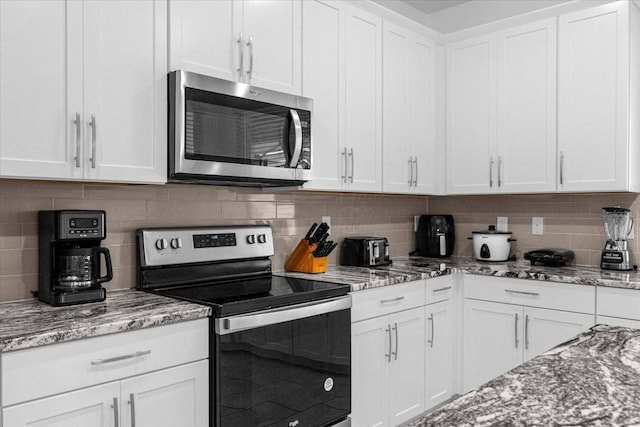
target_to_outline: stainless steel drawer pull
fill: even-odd
[[[131,410],[130,412],[131,416],[131,422],[130,426],[133,427],[135,427],[135,422],[136,418],[135,411],[135,400],[134,402],[135,395],[132,393],[130,393],[130,397],[129,402]]]
[[[506,289],[505,292],[508,293],[513,293],[522,295],[535,296],[539,296],[540,294],[538,293],[522,291],[512,290]]]
[[[432,312],[429,316],[429,320],[431,324],[431,338],[427,340],[429,345],[432,349],[434,342],[434,317]]]
[[[119,417],[118,402],[118,398],[114,396],[112,406],[114,414],[114,425],[115,427],[119,427]]]
[[[389,343],[388,341],[388,346],[389,352],[384,356],[387,357],[387,360],[390,364],[391,360],[392,350],[392,343],[391,330],[390,325],[387,325],[387,327],[385,330],[386,333],[388,333]]]
[[[341,154],[344,160],[344,164],[343,173],[341,176],[342,182],[346,184],[347,182],[348,173],[347,158],[347,148],[344,148],[343,152]]]
[[[125,355],[117,356],[105,359],[99,359],[90,362],[91,366],[95,366],[102,365],[119,361],[145,356],[151,354],[151,350],[146,350],[144,351],[137,351],[137,352]]]
[[[519,343],[518,336],[518,323],[519,317],[517,313],[515,315],[515,348],[518,348]]]
[[[75,167],[78,168],[80,167],[80,158],[81,136],[81,127],[82,125],[80,121],[80,114],[76,112],[74,123],[76,127],[76,154],[74,158],[75,163]]]
[[[391,299],[380,300],[380,303],[383,304],[387,303],[398,302],[404,300],[405,297],[403,296],[399,297],[398,297]]]
[[[395,331],[395,352],[393,353],[394,357],[394,360],[397,360],[398,354],[398,327],[397,323],[394,323],[394,327],[393,328]]]
[[[410,188],[413,184],[413,160],[411,155],[408,162],[409,166],[409,172],[410,172],[409,176],[409,180],[408,183]]]
[[[92,148],[90,161],[91,163],[91,168],[95,169],[96,167],[96,145],[97,141],[96,139],[97,135],[96,126],[96,122],[95,115],[91,115],[90,125],[92,130],[91,132],[92,136]]]
[[[525,350],[528,350],[529,346],[528,328],[529,326],[529,315],[526,315],[525,318]]]
[[[449,287],[446,287],[435,289],[431,292],[436,293],[437,293],[445,291],[452,289],[452,286],[447,286]]]

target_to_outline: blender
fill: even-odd
[[[604,207],[602,211],[604,222],[605,233],[607,238],[606,244],[602,252],[601,263],[601,268],[609,270],[633,270],[632,253],[628,246],[628,240],[633,228],[633,219],[631,211],[629,209],[618,207]]]

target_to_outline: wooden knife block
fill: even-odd
[[[316,244],[309,245],[303,238],[298,244],[288,259],[285,264],[285,271],[293,271],[307,273],[323,273],[327,271],[328,263],[328,257],[314,257],[313,252],[317,246]]]

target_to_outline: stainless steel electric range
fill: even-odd
[[[137,289],[212,306],[210,366],[211,425],[215,427],[242,426],[277,426],[294,427],[349,426],[351,403],[351,354],[350,313],[351,302],[348,285],[276,276],[272,275],[271,257],[274,253],[272,230],[268,225],[156,228],[137,229]]]

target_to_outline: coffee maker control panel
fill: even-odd
[[[77,211],[61,212],[58,218],[59,221],[58,226],[58,239],[71,239],[75,240],[80,239],[98,239],[103,240],[106,236],[106,229],[104,220],[105,216],[102,212],[98,213]]]

